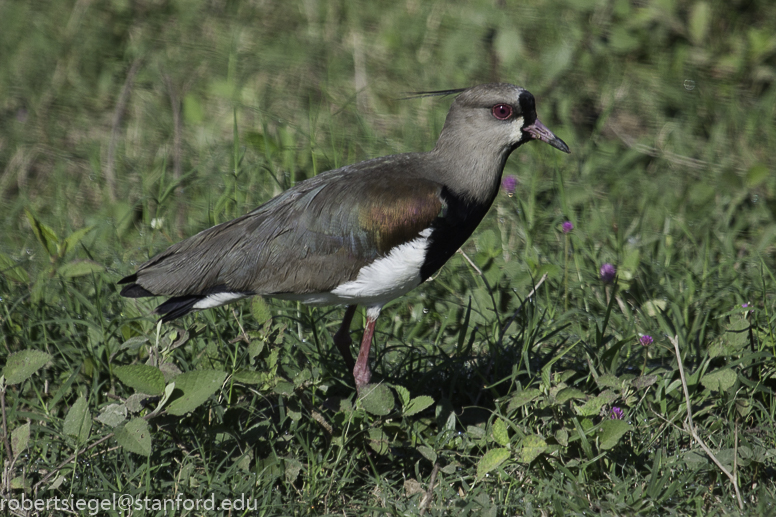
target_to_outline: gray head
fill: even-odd
[[[511,152],[520,145],[531,140],[541,140],[566,153],[570,152],[568,146],[545,127],[537,118],[534,96],[523,88],[507,83],[479,85],[462,91],[456,98],[451,107],[437,145],[452,143],[459,144],[461,139],[473,142],[476,147]]]
[[[494,195],[506,160],[511,152],[521,145],[532,140],[541,140],[566,153],[570,152],[568,146],[551,132],[537,119],[534,96],[523,88],[507,83],[479,85],[462,91],[454,100],[433,153],[449,163],[457,171],[456,177],[449,177],[448,181],[453,185],[459,184],[458,190],[478,200],[482,200]]]

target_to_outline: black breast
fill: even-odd
[[[424,281],[441,268],[447,261],[464,243],[468,239],[485,216],[492,202],[484,203],[477,203],[468,201],[443,187],[441,196],[446,206],[441,216],[435,219],[427,248],[425,260],[420,271],[421,280]]]

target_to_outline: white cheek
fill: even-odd
[[[512,131],[511,138],[512,136],[512,141],[516,143],[521,141],[526,133],[523,130],[524,123],[524,119],[522,116],[515,119],[512,123]]]

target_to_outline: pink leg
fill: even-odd
[[[370,383],[371,375],[368,363],[371,343],[373,337],[376,320],[379,315],[380,309],[369,308],[367,312],[367,317],[366,326],[360,348],[359,354],[353,372],[357,390],[360,392],[363,387]]]
[[[355,366],[350,347],[352,340],[350,336],[349,329],[356,310],[356,305],[351,305],[347,307],[341,326],[333,337],[333,342],[340,352],[345,362],[348,369],[352,370]]]

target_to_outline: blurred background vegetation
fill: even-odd
[[[774,511],[774,324],[776,204],[776,4],[767,0],[626,0],[421,2],[78,0],[0,3],[0,356],[32,348],[51,354],[44,369],[7,386],[8,434],[28,423],[29,444],[7,446],[5,496],[34,491],[231,494],[238,491],[262,498],[265,514],[433,514],[542,515],[563,513],[725,515],[741,511],[731,483],[682,428],[685,401],[671,338],[677,335],[703,436],[737,474],[746,512],[760,516]],[[538,145],[522,146],[508,162],[505,173],[518,179],[515,195],[503,195],[464,251],[476,267],[455,256],[434,281],[391,305],[377,335],[377,373],[397,395],[396,409],[361,409],[329,340],[342,309],[310,309],[290,303],[256,302],[201,313],[173,326],[156,328],[151,303],[122,300],[114,283],[138,264],[177,240],[252,209],[296,182],[326,170],[372,157],[432,148],[450,103],[446,98],[401,99],[413,91],[455,88],[496,81],[523,85],[536,96],[539,118],[573,149],[570,157]],[[225,389],[186,418],[139,408],[133,413],[152,425],[154,457],[124,441],[95,443],[127,423],[105,419],[73,433],[66,416],[80,399],[89,419],[134,393],[114,368],[135,363],[161,367],[167,383],[180,372],[209,368],[230,373]],[[605,417],[613,406],[625,408],[629,427],[613,439]],[[597,269],[605,262],[617,265],[618,282],[603,286]],[[434,398],[426,412],[409,409],[418,396]],[[638,344],[641,334],[656,340],[650,348]],[[524,299],[546,273],[535,299]],[[560,231],[564,220],[574,223],[572,234]]]

